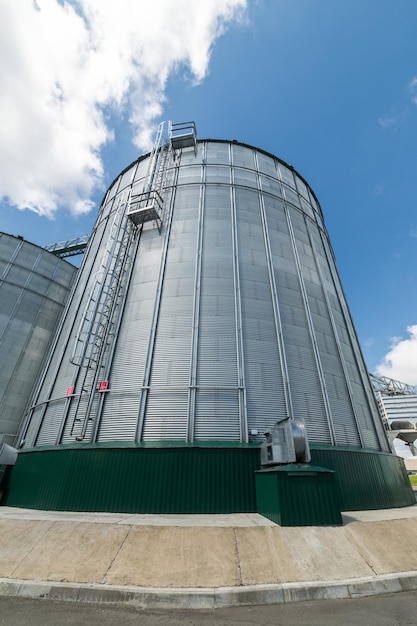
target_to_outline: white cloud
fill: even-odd
[[[408,88],[411,94],[411,95],[413,102],[417,104],[417,76],[411,79],[408,85]]]
[[[204,78],[208,70],[211,48],[228,24],[243,17],[248,0],[152,0],[148,2],[133,0],[18,0],[3,0],[0,4],[0,83],[3,89],[0,104],[0,197],[21,208],[28,208],[40,214],[52,216],[59,207],[67,206],[75,213],[87,212],[91,207],[90,196],[102,182],[103,168],[100,152],[105,143],[114,137],[105,115],[111,110],[121,114],[126,112],[131,125],[133,143],[142,150],[149,148],[155,120],[162,114],[167,80],[172,74],[187,67],[190,79],[198,82]]]
[[[377,375],[385,376],[410,385],[417,385],[417,324],[407,327],[407,332],[409,333],[409,337],[405,339],[400,337],[393,338],[390,350],[385,356],[380,364],[376,368]]]
[[[380,128],[386,129],[397,125],[398,121],[398,116],[388,116],[384,117],[380,117],[378,120],[378,124],[382,127]]]

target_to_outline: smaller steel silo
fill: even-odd
[[[34,384],[59,317],[63,311],[65,303],[77,270],[73,265],[49,252],[21,238],[0,232],[0,433],[5,444],[13,444]]]

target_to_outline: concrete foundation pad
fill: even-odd
[[[416,543],[417,527],[417,518],[377,521],[367,524],[356,522],[348,525],[345,530],[347,537],[370,566],[375,574],[386,574],[394,572],[417,570],[417,547]]]
[[[242,584],[259,584],[312,581],[317,580],[337,580],[372,575],[373,571],[362,557],[358,550],[339,527],[296,527],[292,528],[275,526],[274,528],[254,528],[236,529],[242,578]]]
[[[15,595],[56,598],[77,601],[129,602],[148,607],[210,608],[259,603],[277,603],[316,599],[350,597],[417,589],[417,546],[414,539],[417,529],[417,507],[408,507],[398,518],[390,512],[373,512],[373,520],[360,521],[360,514],[344,514],[345,526],[305,527],[280,527],[255,514],[223,516],[142,516],[32,511],[0,507],[0,595]],[[150,517],[157,519],[149,525]]]
[[[12,573],[13,578],[67,582],[65,581],[76,581],[81,583],[102,582],[109,568],[109,565],[114,559],[129,532],[129,527],[110,526],[101,524],[62,522],[53,522],[40,541],[36,542]],[[4,560],[0,550],[0,561]]]
[[[140,527],[131,527],[129,535],[121,546],[116,558],[110,565],[105,580],[111,584],[133,585],[155,587],[213,587],[239,584],[238,567],[233,528],[175,527]]]

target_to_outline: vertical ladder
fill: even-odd
[[[128,216],[132,222],[136,225],[142,224],[146,222],[154,222],[159,230],[163,221],[164,213],[164,200],[163,196],[166,183],[167,172],[172,158],[172,148],[166,128],[168,123],[162,121],[158,127],[155,141],[149,157],[149,162],[142,192],[132,195],[128,212]]]
[[[132,195],[132,186],[120,194],[117,207],[114,213],[111,229],[102,257],[101,266],[96,275],[93,288],[83,313],[76,337],[70,361],[79,367],[96,368],[101,356],[103,343],[112,314],[114,302],[117,296],[119,284],[127,270],[126,258],[136,229],[133,225],[138,226],[150,221],[154,221],[159,231],[164,217],[164,194],[168,169],[176,149],[182,149],[192,145],[196,151],[196,135],[194,123],[174,124],[170,122],[160,122],[155,142],[149,157],[149,162],[142,193]]]
[[[166,180],[171,161],[178,149],[193,147],[196,155],[196,128],[194,122],[172,124],[172,122],[160,122],[154,145],[150,154],[148,168],[142,192],[132,195],[128,215],[131,221],[136,225],[152,221],[160,228],[164,218],[164,192],[166,188]]]
[[[85,307],[75,339],[72,353],[70,360],[73,364],[82,367],[96,367],[101,351],[102,344],[110,318],[115,298],[118,291],[118,286],[126,269],[124,260],[130,246],[131,240],[130,234],[131,224],[126,218],[126,208],[129,204],[130,192],[125,191],[121,194],[114,214],[109,236],[102,258],[101,265],[96,274],[90,296]]]

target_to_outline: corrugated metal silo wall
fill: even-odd
[[[4,434],[6,443],[13,443],[51,337],[62,311],[77,270],[74,266],[46,251],[22,239],[0,232],[0,434]]]
[[[82,325],[119,213],[126,212],[127,193],[141,191],[148,164],[146,157],[128,167],[116,180],[105,196],[75,294],[32,412],[26,437],[27,447],[84,441],[247,441],[251,430],[258,431],[257,441],[276,420],[287,415],[304,420],[310,442],[388,451],[388,446],[337,271],[321,210],[312,190],[292,168],[268,153],[236,142],[201,141],[196,152],[184,149],[170,165],[164,205],[165,211],[161,232],[151,224],[140,226],[126,252],[131,268],[122,275],[121,296],[101,351],[100,367],[90,370],[70,363],[78,330]],[[106,381],[105,389],[99,390],[100,381]]]

